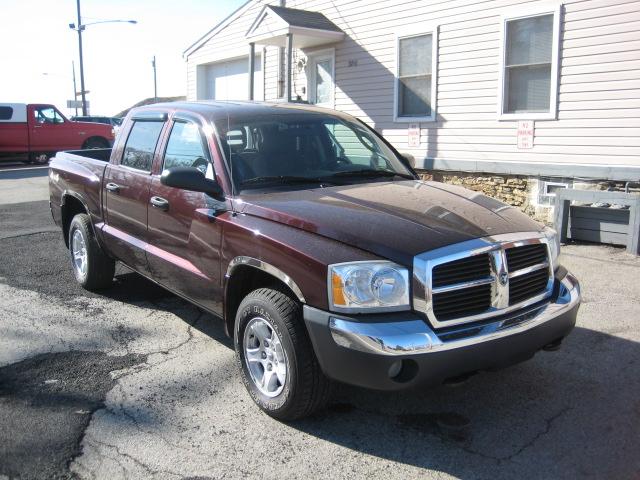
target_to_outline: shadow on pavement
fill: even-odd
[[[15,169],[10,169],[4,170],[0,169],[0,179],[24,179],[42,177],[46,177],[48,174],[48,166],[43,166],[41,167],[27,167]]]
[[[460,478],[640,478],[640,398],[640,344],[588,329],[577,327],[566,340],[562,350],[552,353],[540,352],[532,360],[505,370],[477,375],[466,383],[455,387],[440,387],[429,390],[394,393],[378,393],[344,386],[338,387],[333,404],[325,414],[291,425],[308,434],[359,452],[401,463],[448,473]]]

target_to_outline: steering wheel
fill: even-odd
[[[207,169],[208,165],[208,161],[202,157],[198,157],[192,164],[191,166],[198,169],[199,170],[204,174],[206,174]]]

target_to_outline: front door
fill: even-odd
[[[309,99],[310,103],[320,106],[330,108],[334,108],[334,56],[331,52],[330,54],[317,54],[309,57],[308,66],[308,83]]]
[[[42,106],[34,106],[31,113],[32,117],[30,121],[30,148],[32,152],[54,152],[78,148],[82,143],[84,139],[78,139],[78,132],[74,130],[64,118],[53,106],[44,105]]]
[[[148,265],[146,256],[147,242],[147,211],[150,199],[151,171],[164,121],[156,121],[134,120],[125,145],[122,156],[118,164],[109,164],[105,171],[103,182],[105,210],[105,223],[103,233],[107,239],[106,244],[112,255],[130,267],[144,274],[148,274]]]
[[[163,185],[160,180],[160,173],[165,169],[175,167],[192,167],[200,169],[208,178],[215,179],[212,159],[198,123],[194,121],[175,119],[167,141],[163,159],[152,178],[148,212],[148,262],[154,279],[164,286],[187,297],[211,311],[222,314],[222,297],[220,263],[220,254],[222,230],[216,216],[225,211],[224,204],[200,192],[193,192]]]

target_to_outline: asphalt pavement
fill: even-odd
[[[286,424],[268,418],[252,403],[239,378],[230,341],[224,336],[221,322],[124,268],[119,268],[113,288],[100,294],[86,293],[75,284],[62,238],[49,219],[45,169],[14,173],[0,171],[0,478],[304,478],[397,479],[418,478],[507,479],[640,478],[640,261],[619,248],[574,244],[564,248],[563,261],[582,281],[584,300],[577,326],[558,352],[541,352],[530,361],[502,371],[479,374],[462,385],[388,394],[337,385],[330,408],[313,418]]]

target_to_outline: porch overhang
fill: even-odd
[[[246,40],[252,44],[288,47],[287,39],[291,38],[292,48],[301,49],[311,48],[338,42],[344,38],[344,32],[321,13],[267,5],[260,12],[246,35]]]

